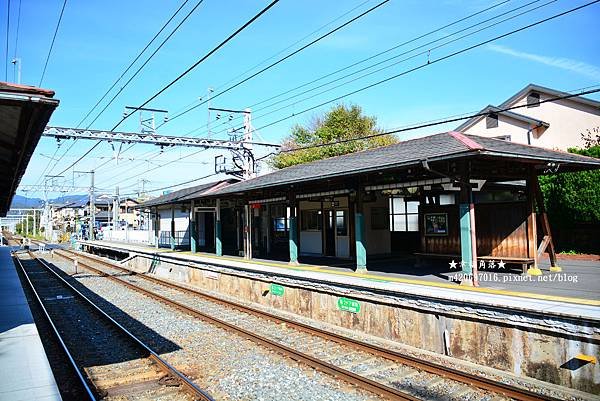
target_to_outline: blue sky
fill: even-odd
[[[362,106],[366,114],[376,116],[380,126],[387,129],[478,110],[487,105],[501,102],[530,82],[566,91],[600,84],[600,3],[584,9],[348,97],[342,101]],[[61,102],[49,124],[58,126],[75,126],[133,58],[183,1],[69,1],[67,5],[42,87],[54,89]],[[215,100],[212,106],[241,109],[502,1],[409,1],[392,0],[344,29]],[[222,89],[242,73],[301,39],[305,39],[282,54],[286,54],[374,5],[378,1],[300,1],[282,0],[250,27],[148,106],[170,110],[171,116],[206,93],[208,88]],[[90,127],[109,130],[120,120],[125,105],[138,105],[164,86],[266,5],[267,1],[225,1],[205,0],[195,12],[108,109]],[[149,146],[138,145],[120,155],[123,159],[97,167],[115,155],[109,144],[103,144],[76,166],[77,170],[96,170],[98,188],[112,190],[119,184],[122,193],[137,191],[140,179],[147,179],[146,188],[158,188],[213,173],[214,156],[223,152],[206,151],[160,168],[161,165],[198,150],[176,149],[161,153]],[[63,0],[31,0],[22,2],[17,57],[22,58],[22,83],[37,86]],[[425,54],[266,116],[261,115],[276,108],[254,111],[254,127],[259,127],[426,62]],[[561,0],[553,2],[534,11],[433,51],[429,56],[434,59],[586,2]],[[59,150],[54,140],[42,138],[21,184],[35,184],[53,155],[62,155],[71,142],[63,142]],[[207,109],[203,106],[161,127],[159,132],[172,135],[184,135],[200,127],[189,135],[206,136]],[[476,17],[386,54],[393,56],[455,32],[470,25],[531,2],[512,0]],[[303,124],[328,109],[329,105],[260,130],[259,138],[276,143],[287,135],[294,124]],[[92,142],[78,141],[51,172],[55,175],[90,148]],[[11,0],[10,59],[14,54],[18,0]],[[458,123],[404,134],[401,138],[453,129]],[[138,130],[137,117],[131,117],[118,130],[134,131]],[[197,2],[190,0],[175,21],[179,21]],[[75,185],[87,185],[88,176],[75,178]],[[6,33],[6,16],[3,8],[1,33]],[[546,4],[548,0],[535,2],[521,11]],[[212,124],[217,132],[224,128],[219,121]],[[9,66],[8,79],[13,80],[13,68]],[[329,23],[325,28],[306,38],[309,34]],[[227,133],[221,132],[215,138],[225,138]]]

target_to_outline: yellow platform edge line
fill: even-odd
[[[337,275],[368,279],[373,279],[378,281],[429,286],[433,287],[450,289],[454,290],[475,292],[518,297],[572,303],[593,306],[600,306],[600,300],[593,300],[589,299],[572,297],[556,296],[526,292],[504,290],[478,287],[461,287],[455,284],[433,282],[424,280],[387,277],[371,274],[367,274],[352,272],[345,272],[329,269],[325,266],[307,265],[293,266],[284,263],[242,260],[225,256],[219,256],[203,253],[192,253],[188,251],[177,252],[191,256],[196,256],[220,260],[282,268],[290,270],[301,271],[325,272],[333,275]]]
[[[549,295],[525,292],[477,287],[460,286],[456,284],[434,282],[423,280],[392,277],[387,277],[366,273],[346,272],[334,270],[326,266],[308,265],[291,265],[284,263],[248,260],[225,256],[219,256],[211,254],[199,252],[193,253],[190,251],[179,251],[168,249],[157,250],[153,247],[154,253],[174,253],[211,259],[266,266],[280,268],[297,271],[309,271],[329,274],[374,280],[385,282],[418,285],[449,289],[460,291],[474,292],[517,297],[569,303],[593,306],[600,306],[600,300],[594,300],[582,298]],[[148,252],[145,248],[142,252]]]

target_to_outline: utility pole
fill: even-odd
[[[94,172],[92,169],[91,174],[90,196],[91,223],[92,225],[90,232],[90,238],[92,241],[95,240],[95,232],[94,234],[95,226],[95,209],[94,188]]]
[[[95,239],[94,231],[95,225],[95,208],[94,179],[95,172],[92,170],[90,171],[73,171],[73,173],[90,174],[91,176],[91,181],[89,189],[89,207],[90,221],[89,225],[90,235],[89,237],[91,241]]]
[[[115,192],[115,197],[113,203],[113,231],[117,230],[116,229],[116,225],[120,223],[119,217],[120,211],[119,188],[118,185],[117,187],[116,185]]]

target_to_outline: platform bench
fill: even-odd
[[[534,258],[511,257],[489,256],[478,256],[476,260],[489,261],[498,261],[502,260],[505,264],[513,264],[520,265],[522,269],[522,273],[525,274],[527,273],[529,266],[536,264]]]

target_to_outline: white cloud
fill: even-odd
[[[496,45],[487,45],[488,50],[539,63],[549,66],[565,70],[582,75],[597,81],[600,80],[600,68],[596,66],[575,60],[559,57],[552,57],[540,55],[518,51],[504,46]]]

